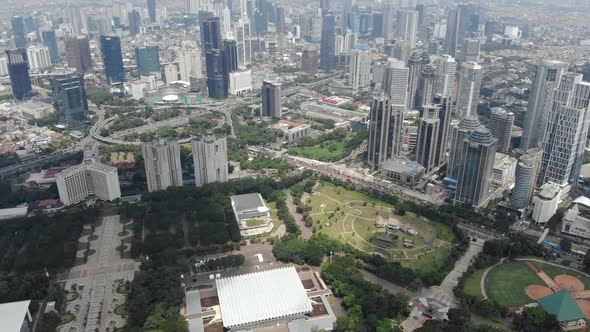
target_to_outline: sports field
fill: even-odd
[[[400,262],[405,266],[422,270],[437,269],[437,263],[443,261],[448,256],[454,236],[450,227],[446,225],[429,221],[422,217],[409,212],[402,216],[394,214],[395,206],[386,202],[368,196],[360,192],[354,191],[325,182],[319,182],[315,190],[304,202],[311,207],[311,214],[314,229],[331,237],[343,240],[362,251],[377,253]]]

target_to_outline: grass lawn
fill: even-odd
[[[68,311],[69,312],[62,313],[61,316],[61,321],[60,323],[61,325],[66,324],[74,320],[75,319],[75,315]]]
[[[488,274],[486,282],[486,291],[490,299],[494,300],[501,305],[506,307],[523,305],[533,302],[525,293],[526,287],[533,284],[545,285],[523,262],[516,261],[503,264],[491,270]]]
[[[121,304],[117,306],[116,306],[114,310],[114,313],[122,317],[126,317],[127,315],[127,311],[125,307],[125,304]]]
[[[559,275],[563,274],[568,275],[575,277],[579,279],[584,283],[585,289],[590,289],[590,278],[578,272],[564,268],[559,267],[548,264],[542,264],[537,262],[533,262],[538,266],[546,272],[550,277],[554,278]]]
[[[248,219],[250,220],[246,220],[246,225],[249,227],[253,227],[260,226],[266,223],[266,221],[261,219]]]
[[[111,152],[110,157],[111,163],[115,163],[124,162],[132,163],[135,162],[135,157],[133,153],[131,152]]]
[[[455,236],[453,232],[451,227],[448,225],[440,223],[430,223],[435,226],[434,227],[436,232],[436,238],[448,242],[452,242],[455,240]]]
[[[482,277],[484,272],[485,272],[486,268],[480,269],[475,271],[471,274],[465,278],[465,281],[463,289],[467,294],[475,297],[482,298],[480,283]]]
[[[289,153],[311,159],[327,162],[332,162],[337,161],[345,157],[349,154],[349,150],[347,149],[347,145],[350,140],[355,134],[355,133],[350,132],[345,139],[329,140],[317,145],[304,147],[295,147],[289,148]]]

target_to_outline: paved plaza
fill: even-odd
[[[118,287],[128,281],[132,281],[135,271],[139,270],[139,263],[127,258],[121,258],[120,246],[122,241],[127,245],[123,254],[128,254],[132,232],[130,224],[125,225],[125,232],[119,215],[104,216],[100,223],[96,226],[92,235],[82,235],[79,240],[80,244],[77,257],[81,259],[85,256],[87,243],[90,243],[90,250],[86,263],[74,267],[67,273],[61,276],[60,281],[65,283],[65,291],[75,291],[79,293],[79,298],[67,304],[66,310],[75,315],[75,319],[71,322],[60,327],[57,331],[64,332],[73,332],[84,331],[88,332],[101,331],[112,331],[125,325],[125,318],[114,313],[116,307],[123,304],[126,299],[126,294],[116,292]],[[90,225],[85,225],[83,234],[89,234],[92,230]]]

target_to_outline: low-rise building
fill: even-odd
[[[514,185],[516,168],[517,162],[516,158],[513,158],[506,154],[500,153],[496,153],[495,158],[492,175],[491,183],[496,186],[502,188],[507,189]]]
[[[44,102],[38,101],[28,101],[18,105],[19,110],[23,117],[30,119],[41,119],[47,117],[55,111],[52,104]]]
[[[270,209],[266,205],[262,197],[259,193],[250,193],[252,194],[235,195],[230,197],[233,211],[240,230],[240,233],[243,238],[257,237],[267,233],[271,232],[274,226],[270,213]]]
[[[586,326],[586,322],[585,317],[576,301],[568,289],[564,289],[562,290],[537,300],[538,305],[542,307],[547,313],[553,315],[559,322],[563,331],[574,330],[585,330]]]
[[[425,168],[417,162],[408,160],[407,158],[401,157],[393,157],[395,158],[384,160],[380,169],[380,174],[393,181],[404,185],[413,186],[417,184],[425,174]]]
[[[8,208],[0,209],[0,220],[12,219],[17,218],[21,218],[26,216],[28,211],[28,206],[24,205],[26,206],[21,206],[13,208]]]
[[[542,224],[546,223],[556,212],[560,199],[561,186],[553,183],[546,183],[540,188],[540,192],[533,200],[534,208],[532,217],[535,222]]]
[[[31,331],[33,319],[29,310],[30,300],[6,303],[0,303],[0,330],[4,332],[27,332]]]
[[[308,135],[311,130],[311,126],[308,124],[301,124],[297,122],[286,120],[281,120],[272,127],[279,130],[283,133],[283,141],[284,141],[290,144]]]
[[[563,219],[561,232],[563,233],[578,236],[584,238],[590,238],[590,198],[583,196],[576,199],[566,213]]]
[[[229,95],[240,95],[252,91],[252,79],[251,70],[247,70],[245,71],[238,71],[229,73]]]

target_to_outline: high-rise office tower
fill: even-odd
[[[147,7],[148,17],[151,23],[155,23],[156,21],[156,0],[147,0]]]
[[[216,49],[212,49],[206,52],[206,64],[207,80],[208,94],[210,98],[225,99],[228,95],[228,89],[229,83],[226,84],[227,73],[225,69],[223,51]]]
[[[193,139],[191,142],[194,165],[195,181],[195,186],[200,187],[208,183],[219,182],[226,182],[228,178],[227,142],[226,137],[218,138],[214,136],[208,136],[200,139]]]
[[[320,0],[320,4],[321,14],[323,15],[327,13],[332,10],[332,5],[331,7],[332,0]]]
[[[81,202],[89,196],[93,195],[100,199],[107,201],[112,201],[121,197],[120,185],[118,175],[117,168],[107,165],[99,163],[93,160],[86,160],[81,164],[70,167],[57,174],[56,181],[60,199],[65,206]]]
[[[349,71],[349,84],[354,91],[368,87],[370,83],[371,57],[371,53],[368,47],[359,47],[354,48],[351,53],[351,57]]]
[[[66,9],[66,23],[70,24],[72,34],[77,35],[81,34],[83,31],[84,25],[80,9],[80,7],[74,6],[69,5]]]
[[[8,70],[10,78],[13,96],[18,100],[22,100],[31,94],[32,88],[27,57],[25,48],[6,50],[8,62]]]
[[[420,55],[417,51],[413,51],[410,56],[408,63],[409,72],[408,83],[408,107],[413,108],[416,102],[415,102],[419,85],[421,74],[421,59]]]
[[[447,156],[446,154],[449,147],[449,135],[451,127],[452,109],[452,103],[450,98],[444,97],[440,95],[436,95],[433,104],[439,108],[438,110],[439,126],[440,126],[439,133],[437,149],[435,155],[434,164],[437,166],[441,166],[447,162]]]
[[[416,150],[416,162],[417,162],[424,167],[427,173],[431,172],[434,168],[438,166],[436,163],[436,155],[438,152],[439,144],[438,140],[439,138],[440,124],[439,113],[440,107],[430,104],[428,105],[423,105],[421,111],[422,116],[419,121],[418,128],[418,134]]]
[[[406,108],[408,97],[408,88],[407,88],[409,73],[409,69],[405,64],[405,63],[394,58],[390,58],[385,69],[383,84],[382,84],[384,92],[388,95],[390,105],[400,105],[404,108]]]
[[[590,102],[590,83],[582,81],[582,74],[572,73],[566,73],[561,76],[559,84],[552,94],[551,107],[547,119],[546,129],[542,141],[543,154],[541,168],[537,183],[538,187],[548,182],[552,182],[563,187],[570,185],[572,190],[576,188],[583,159],[590,118],[590,112],[588,106]]]
[[[306,46],[302,52],[301,65],[301,71],[305,73],[310,75],[314,75],[317,73],[319,66],[319,59],[317,47],[312,45],[308,45],[310,46]]]
[[[414,105],[417,109],[421,109],[425,105],[431,104],[434,98],[435,94],[435,88],[436,68],[430,64],[427,64],[422,70],[419,85],[417,92],[416,104]]]
[[[172,63],[170,63],[164,67],[164,73],[165,80],[167,84],[178,81],[178,78],[179,74],[178,69],[176,65]]]
[[[247,21],[241,19],[234,25],[235,31],[234,32],[237,44],[238,59],[238,63],[241,68],[246,68],[251,62],[252,52],[251,48],[250,23]]]
[[[501,108],[492,108],[489,121],[489,128],[492,134],[497,140],[497,151],[505,154],[509,154],[512,134],[512,128],[514,121],[514,114],[511,112]]]
[[[57,64],[61,61],[58,47],[56,35],[54,30],[45,30],[41,32],[42,38],[44,45],[48,47],[50,54],[51,61],[53,64]]]
[[[382,26],[382,35],[386,43],[395,39],[394,31],[394,7],[391,0],[388,0],[383,3]]]
[[[281,115],[281,84],[268,81],[264,80],[262,86],[262,116],[268,117],[272,117],[274,119],[280,119]]]
[[[190,82],[190,79],[193,78],[199,79],[203,78],[202,71],[202,63],[201,56],[200,52],[196,49],[183,49],[179,51],[178,58],[179,66],[180,80],[187,82]]]
[[[403,107],[393,106],[390,103],[389,98],[383,94],[378,97],[373,97],[371,105],[369,126],[368,149],[368,166],[374,171],[379,169],[383,161],[384,161],[400,154],[401,148],[401,144],[402,128],[404,111]]]
[[[92,60],[90,51],[90,47],[88,37],[85,35],[77,35],[65,39],[66,60],[68,67],[75,69],[81,73],[85,73],[91,69],[92,69]]]
[[[452,127],[450,131],[449,144],[450,148],[449,163],[447,169],[447,177],[451,178],[456,180],[458,178],[459,168],[463,161],[463,152],[461,148],[462,142],[475,130],[481,126],[477,116],[468,115],[463,118],[460,123]]]
[[[232,72],[237,71],[239,67],[237,42],[234,40],[227,40],[227,39],[223,41],[224,48],[225,66],[228,73]]]
[[[461,64],[459,79],[459,87],[456,105],[456,112],[458,117],[461,118],[467,115],[477,115],[477,109],[483,74],[482,66],[473,62],[465,62]]]
[[[395,58],[401,61],[406,62],[408,61],[411,54],[411,50],[410,46],[408,42],[404,40],[397,40],[393,46],[391,55]]]
[[[551,102],[553,91],[558,85],[562,75],[567,72],[568,63],[552,60],[548,60],[542,62],[536,66],[536,72],[532,87],[529,95],[527,111],[525,117],[523,135],[521,142],[521,149],[529,149],[539,146],[543,138],[547,121],[547,117],[551,106]]]
[[[142,144],[142,150],[145,168],[147,183],[149,192],[165,190],[169,187],[180,187],[183,185],[181,161],[180,156],[180,146],[178,142],[174,141],[168,142],[161,140],[159,141],[146,143]]]
[[[138,70],[140,75],[145,75],[156,74],[157,76],[161,76],[160,60],[159,53],[159,46],[141,46],[135,48],[136,61]]]
[[[490,131],[484,127],[480,127],[474,131],[465,139],[461,143],[460,147],[462,151],[463,160],[459,168],[459,172],[457,182],[457,186],[455,194],[455,201],[471,206],[480,207],[486,203],[490,195],[489,186],[494,164],[496,149],[496,140],[492,135]]]
[[[25,30],[26,34],[33,32],[36,30],[36,25],[35,20],[32,16],[28,16],[24,18],[24,20]]]
[[[205,51],[211,50],[212,49],[223,50],[223,46],[221,36],[221,25],[219,17],[207,17],[201,24],[201,36],[202,46]]]
[[[81,123],[86,119],[86,115],[88,111],[88,104],[86,91],[83,76],[79,73],[74,72],[68,73],[65,72],[56,74],[51,77],[51,86],[53,102],[60,120],[69,125],[73,125]]]
[[[102,18],[97,20],[96,24],[97,24],[98,35],[100,36],[105,35],[112,35],[113,33],[113,26],[111,18]]]
[[[128,13],[128,19],[129,25],[128,23],[128,28],[130,35],[136,35],[140,33],[141,21],[140,13],[136,10],[132,10],[132,11]]]
[[[438,55],[435,62],[436,70],[436,76],[435,93],[444,97],[454,97],[454,86],[457,64],[454,58],[449,55]]]
[[[20,16],[15,16],[11,18],[11,20],[12,32],[14,40],[14,44],[16,48],[26,48],[26,43],[27,43],[25,27],[23,18]]]
[[[320,69],[327,71],[334,70],[336,66],[335,63],[335,17],[331,14],[327,14],[322,17],[321,39],[320,50]]]
[[[510,197],[510,202],[516,209],[524,209],[530,204],[536,184],[536,180],[539,172],[542,158],[542,150],[539,148],[534,148],[526,151],[520,158],[516,168],[515,179],[515,184]]]
[[[477,31],[479,23],[479,19],[478,6],[474,4],[461,4],[456,7],[449,10],[444,47],[444,52],[456,58],[458,53],[460,53],[465,39],[469,37]]]
[[[115,36],[100,36],[100,45],[106,78],[109,84],[117,84],[125,81],[125,74],[122,57],[120,38]]]
[[[413,10],[398,10],[397,13],[396,37],[406,41],[411,49],[415,48],[417,39],[418,25],[418,12]]]
[[[51,59],[48,47],[44,46],[36,45],[32,45],[27,48],[27,56],[29,64],[29,68],[34,71],[44,70],[51,67]]]
[[[479,62],[480,52],[480,40],[475,38],[467,38],[464,40],[464,44],[462,53],[461,53],[463,62],[464,61]]]

